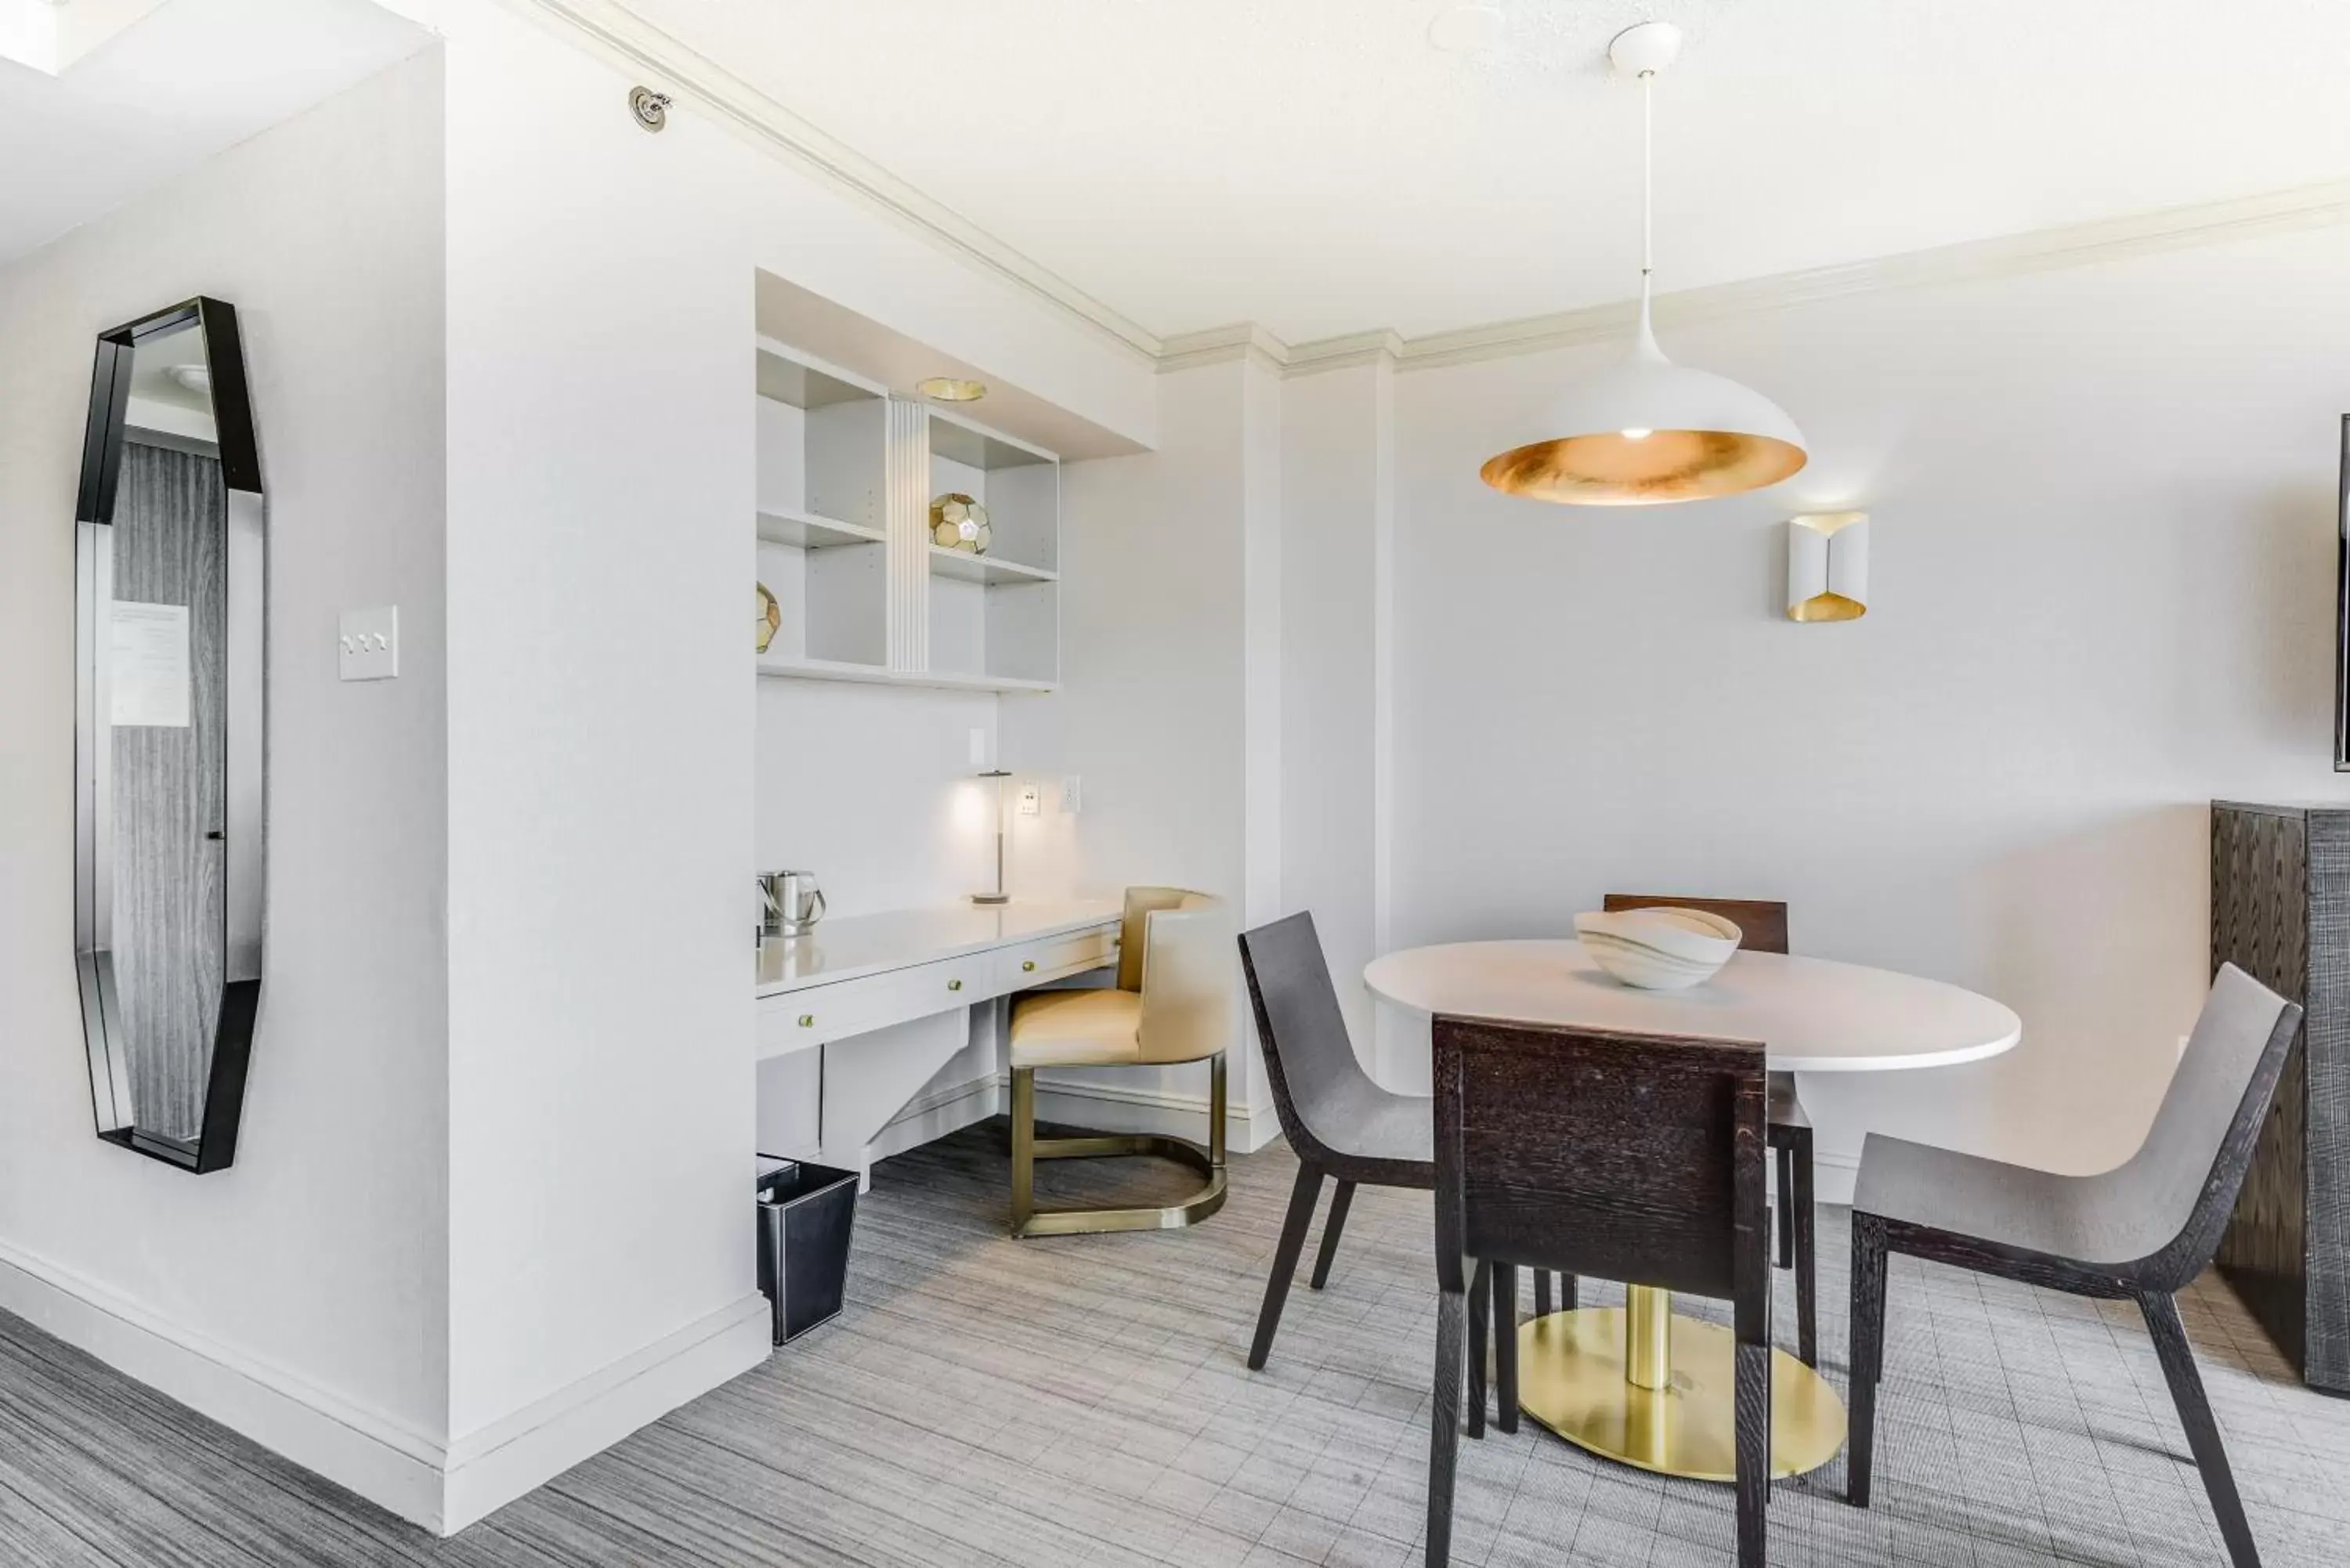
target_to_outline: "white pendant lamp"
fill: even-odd
[[[1675,365],[1658,348],[1651,327],[1652,139],[1650,103],[1654,78],[1678,56],[1681,31],[1673,24],[1648,21],[1622,32],[1610,44],[1609,57],[1617,72],[1636,77],[1641,86],[1644,141],[1641,291],[1638,328],[1627,355],[1616,368],[1575,386],[1547,411],[1544,428],[1563,433],[1521,445],[1485,462],[1480,474],[1488,484],[1507,493],[1574,505],[1646,505],[1731,495],[1778,483],[1798,472],[1807,461],[1802,437],[1793,421],[1768,399],[1727,378]]]

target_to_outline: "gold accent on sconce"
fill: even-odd
[[[1868,513],[1855,511],[1801,515],[1789,520],[1786,614],[1798,623],[1825,623],[1855,620],[1866,614]]]

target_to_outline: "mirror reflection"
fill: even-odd
[[[78,538],[82,585],[81,947],[93,1091],[100,1136],[194,1169],[218,1168],[233,1148],[236,1112],[242,1084],[258,967],[259,495],[233,311],[201,300],[100,338]],[[223,409],[213,382],[226,360],[237,407]]]

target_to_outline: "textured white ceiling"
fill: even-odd
[[[2350,0],[1493,0],[1508,16],[1500,47],[1481,57],[1437,53],[1425,34],[1442,0],[627,0],[628,7],[1051,271],[1162,336],[1252,319],[1292,341],[1384,327],[1415,334],[1621,299],[1636,286],[1638,90],[1607,77],[1603,50],[1614,32],[1648,16],[1681,22],[1689,35],[1680,63],[1658,88],[1659,288],[1695,286],[2350,176]]]
[[[428,33],[365,0],[169,0],[56,75],[0,58],[0,262],[29,251],[237,142],[340,91],[431,42]]]

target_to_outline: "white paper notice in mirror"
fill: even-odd
[[[187,727],[191,724],[190,621],[187,606],[116,600],[112,602],[110,656],[110,723],[118,727]]]

